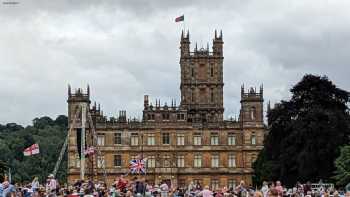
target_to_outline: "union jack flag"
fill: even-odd
[[[130,166],[129,164],[130,172],[133,173],[146,173],[145,162],[145,160],[143,159],[135,159],[130,161]]]

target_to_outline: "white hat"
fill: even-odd
[[[49,177],[50,178],[54,178],[54,175],[53,174],[49,174],[48,178]]]

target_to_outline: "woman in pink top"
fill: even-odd
[[[205,186],[204,190],[200,192],[201,195],[199,196],[206,197],[213,197],[213,192],[209,190],[209,186]]]
[[[283,192],[283,187],[281,186],[281,182],[279,181],[276,182],[276,187],[274,188],[278,191],[278,195],[281,196],[282,196]]]

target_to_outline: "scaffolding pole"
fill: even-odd
[[[81,113],[82,111],[81,120],[81,162],[80,160],[81,164],[80,166],[81,168],[80,175],[80,179],[83,180],[84,180],[85,174],[85,136],[86,118],[86,103],[82,103],[81,106],[82,108]]]

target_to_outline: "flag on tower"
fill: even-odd
[[[175,17],[175,22],[179,22],[184,21],[184,15],[182,15],[180,16],[176,18]]]
[[[39,145],[38,144],[34,144],[24,150],[23,152],[24,156],[29,156],[33,155],[38,154],[40,153],[39,149]]]

